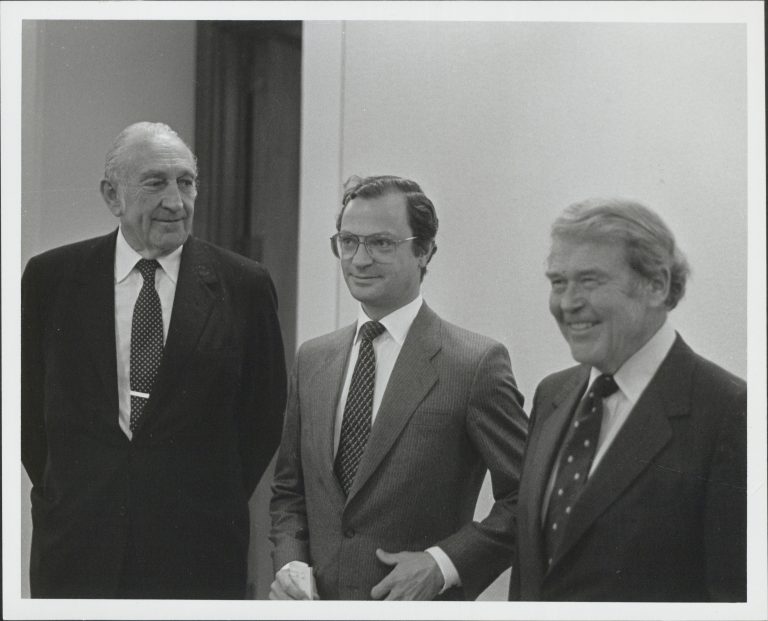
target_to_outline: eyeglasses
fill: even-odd
[[[346,259],[351,259],[356,253],[360,244],[363,243],[368,254],[372,260],[381,263],[390,263],[394,261],[395,252],[400,244],[419,238],[414,236],[399,240],[377,234],[366,236],[359,236],[347,233],[337,233],[330,238],[332,252],[337,258]]]

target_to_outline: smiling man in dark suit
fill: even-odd
[[[453,325],[438,317],[421,298],[421,281],[434,251],[438,220],[433,205],[415,182],[395,176],[353,178],[345,194],[332,245],[351,295],[361,303],[356,323],[307,342],[299,350],[290,386],[285,426],[273,484],[272,512],[275,580],[269,597],[301,599],[473,599],[511,563],[519,470],[527,423],[504,345]],[[472,522],[476,501],[486,470],[490,470],[495,502],[485,520]],[[308,564],[314,571],[315,584],[306,577]]]
[[[190,236],[197,190],[197,164],[190,149],[169,126],[157,123],[136,123],[119,134],[108,154],[100,193],[121,225],[108,235],[51,250],[28,261],[22,281],[22,460],[32,482],[33,535],[30,577],[32,597],[131,598],[241,598],[245,595],[249,530],[248,500],[278,444],[286,389],[284,359],[272,280],[261,265]]]
[[[519,498],[518,545],[510,589],[511,600],[660,601],[746,601],[746,383],[694,352],[671,325],[667,315],[683,297],[689,268],[670,231],[655,212],[634,202],[593,200],[571,206],[554,223],[547,275],[551,283],[550,309],[579,366],[549,376],[540,383],[534,397]]]

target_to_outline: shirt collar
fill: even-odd
[[[614,380],[623,394],[633,403],[637,402],[666,357],[673,345],[677,334],[668,319],[663,324],[649,341],[629,358],[624,363],[613,375]],[[593,367],[590,374],[590,385],[602,373]]]
[[[401,346],[403,343],[411,326],[423,303],[423,298],[420,292],[419,295],[411,302],[387,315],[379,320],[391,337]],[[358,311],[357,326],[355,336],[355,342],[358,342],[360,330],[363,324],[370,321],[361,304]]]
[[[120,227],[117,236],[115,254],[114,273],[115,283],[119,283],[126,279],[137,263],[142,257],[127,242]],[[156,259],[166,274],[174,284],[177,282],[183,245],[170,253]]]

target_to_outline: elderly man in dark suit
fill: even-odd
[[[191,237],[198,168],[191,150],[169,126],[156,123],[136,123],[119,134],[107,156],[101,192],[111,212],[121,221],[118,229],[108,235],[51,250],[28,261],[22,281],[22,460],[32,482],[33,539],[30,576],[32,597],[131,598],[241,598],[245,595],[249,528],[248,500],[278,444],[287,385],[274,287],[266,270],[257,263]]]
[[[511,561],[519,470],[527,423],[504,345],[457,327],[438,317],[421,298],[420,283],[435,249],[437,222],[434,206],[415,182],[397,177],[354,178],[344,197],[332,246],[351,294],[361,303],[356,323],[307,342],[300,349],[290,385],[286,420],[273,483],[272,511],[275,572],[270,598],[375,599],[474,599]],[[496,501],[485,520],[472,522],[476,501],[486,470],[490,471]]]
[[[742,380],[695,353],[669,323],[668,314],[684,295],[688,266],[669,229],[655,213],[640,204],[619,200],[591,201],[570,206],[554,223],[547,275],[551,283],[550,309],[579,366],[545,377],[535,392],[520,491],[517,552],[510,588],[511,599],[532,600],[683,601],[745,601],[746,593],[746,385]]]

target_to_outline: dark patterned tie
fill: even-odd
[[[133,433],[137,427],[152,389],[162,356],[163,346],[163,330],[162,311],[159,297],[155,287],[155,273],[159,265],[157,261],[142,259],[135,265],[143,278],[143,283],[133,311],[130,352],[130,392],[131,398],[130,429]]]
[[[371,424],[376,365],[372,341],[386,330],[379,322],[369,321],[364,324],[360,331],[359,355],[355,366],[345,406],[339,444],[334,469],[346,496],[352,485],[371,430]]]
[[[551,495],[544,530],[545,548],[549,564],[562,540],[565,525],[586,483],[594,456],[600,432],[603,409],[603,400],[619,389],[611,375],[601,375],[595,380],[573,416],[561,455],[555,482]]]

